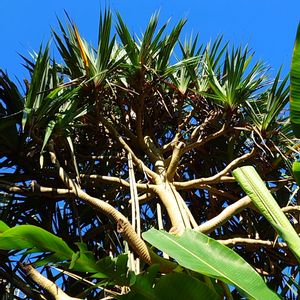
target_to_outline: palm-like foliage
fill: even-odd
[[[265,79],[264,75],[265,69],[261,62],[256,63],[251,69],[247,69],[252,59],[252,55],[249,55],[247,47],[246,49],[237,48],[237,50],[233,49],[230,54],[229,52],[226,53],[222,72],[220,67],[211,65],[210,59],[208,62],[207,70],[209,78],[209,84],[213,92],[212,97],[222,105],[231,109],[234,109],[246,100],[250,99],[256,91],[262,88]]]
[[[280,82],[280,71],[273,82],[268,78],[267,70],[261,62],[252,63],[253,55],[245,48],[231,49],[219,39],[208,45],[198,45],[198,37],[180,44],[180,33],[186,21],[182,20],[169,31],[166,24],[158,27],[158,14],[152,17],[143,35],[138,38],[132,35],[120,16],[117,15],[116,34],[112,28],[112,14],[106,10],[100,19],[98,45],[94,47],[86,42],[70,19],[66,27],[59,21],[60,33],[52,32],[61,57],[54,60],[49,57],[49,46],[40,50],[33,61],[25,59],[31,75],[26,93],[22,93],[4,72],[0,73],[0,138],[1,172],[0,185],[2,198],[1,217],[11,226],[18,224],[30,224],[39,226],[61,237],[76,249],[75,242],[84,242],[96,258],[102,258],[110,253],[115,256],[127,250],[122,240],[132,241],[125,235],[121,236],[115,226],[116,217],[107,210],[96,211],[88,205],[84,197],[70,188],[66,175],[59,177],[53,157],[54,152],[61,167],[79,190],[110,205],[129,219],[135,215],[131,208],[135,184],[140,204],[140,225],[142,232],[158,224],[168,230],[179,226],[196,227],[221,213],[224,208],[238,201],[244,194],[229,174],[233,167],[244,162],[254,165],[276,194],[281,206],[298,203],[296,196],[291,197],[287,189],[293,189],[293,182],[289,172],[289,164],[293,158],[291,130],[286,122],[287,116],[283,112],[288,99],[287,78]],[[296,259],[284,248],[247,243],[249,238],[276,241],[275,233],[256,211],[246,208],[231,215],[229,219],[208,231],[211,237],[222,240],[240,237],[244,243],[233,244],[234,249],[265,277],[273,289],[292,299],[292,291],[284,289],[286,277],[297,278]],[[88,289],[83,282],[75,281],[71,277],[85,275],[76,271],[67,276],[46,270],[47,278],[60,280],[64,289],[72,295],[88,295],[89,299],[98,299],[104,292],[98,289]],[[9,265],[6,255],[2,255],[1,272],[19,267]],[[136,184],[129,175],[129,153],[131,154],[136,178]],[[12,282],[24,283],[24,277],[18,273],[9,276]],[[159,204],[163,205],[162,218],[158,216]],[[183,205],[187,205],[188,215],[183,214]],[[181,57],[175,56],[174,49],[181,51]],[[288,268],[290,273],[283,275],[282,271]],[[178,204],[182,196],[185,204]]]

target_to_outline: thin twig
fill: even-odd
[[[181,155],[189,151],[199,147],[212,140],[220,136],[225,132],[226,126],[227,125],[223,124],[222,128],[216,132],[208,135],[208,136],[200,140],[190,144],[187,144],[181,151]]]

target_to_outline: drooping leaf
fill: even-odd
[[[259,275],[245,260],[232,250],[213,239],[201,233],[188,229],[180,236],[175,236],[166,232],[152,229],[143,234],[143,238],[148,242],[177,260],[179,264],[187,268],[205,275],[218,279],[236,286],[240,290],[249,297],[256,299],[280,299],[277,295],[267,287],[263,280]]]
[[[4,231],[0,235],[0,249],[5,250],[12,250],[35,249],[35,252],[51,252],[55,254],[55,261],[61,261],[68,260],[72,257],[73,253],[72,249],[60,238],[49,232],[43,229],[36,226],[30,225],[22,225],[10,228]]]

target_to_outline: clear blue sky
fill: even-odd
[[[25,54],[32,50],[38,50],[41,41],[47,42],[50,37],[50,26],[57,28],[56,16],[64,19],[64,9],[68,12],[79,28],[81,34],[89,41],[95,41],[97,37],[98,24],[100,7],[110,6],[113,11],[119,11],[132,31],[138,33],[142,32],[152,13],[157,10],[161,11],[161,22],[166,21],[170,16],[174,22],[182,17],[187,17],[188,21],[182,37],[190,32],[199,33],[201,42],[206,42],[222,33],[225,39],[236,45],[247,44],[254,50],[256,59],[262,59],[274,69],[278,69],[280,65],[284,64],[284,73],[288,72],[295,34],[297,25],[300,20],[300,0],[294,0],[212,0],[152,0],[148,1],[128,0],[88,0],[84,1],[66,0],[39,1],[35,0],[0,0],[0,34],[1,38],[0,57],[0,67],[5,70],[11,75],[16,75],[22,79],[26,74],[21,65],[21,60],[17,53]]]

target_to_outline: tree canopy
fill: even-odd
[[[199,256],[222,261],[224,252],[229,251],[228,269],[234,268],[234,260],[241,259],[235,268],[250,264],[258,285],[262,276],[269,288],[283,297],[296,300],[298,294],[299,270],[297,258],[233,177],[232,171],[238,167],[253,165],[297,231],[299,218],[298,191],[291,170],[299,144],[294,137],[286,109],[289,98],[288,76],[282,78],[281,71],[273,78],[269,75],[269,67],[261,61],[256,62],[249,47],[234,47],[219,38],[206,44],[201,44],[198,34],[182,39],[180,35],[186,20],[181,20],[170,29],[167,23],[160,25],[158,15],[154,13],[142,35],[132,34],[120,15],[116,14],[116,25],[112,25],[112,13],[107,9],[100,16],[97,46],[91,45],[81,36],[77,27],[69,17],[66,25],[59,21],[59,31],[53,31],[54,43],[43,46],[29,57],[22,56],[30,76],[21,83],[12,81],[6,72],[0,72],[0,189],[1,193],[0,222],[0,283],[3,290],[10,284],[10,291],[20,290],[29,299],[46,299],[48,294],[55,299],[70,299],[66,297],[101,299],[107,296],[134,299],[182,299],[241,299],[241,295],[252,296],[227,274],[217,275],[182,264],[174,255],[169,258],[155,244],[154,237],[141,234],[152,228],[165,229],[163,239],[178,242],[177,238],[186,237],[193,249],[192,240],[198,240]],[[57,282],[59,289],[57,298],[45,285],[45,280]],[[49,53],[52,46],[58,50],[59,56],[51,57]],[[270,295],[267,287],[262,287],[260,295]],[[193,290],[203,291],[202,298],[194,295]],[[206,243],[214,245],[210,251],[204,251]],[[145,239],[159,249],[151,248]],[[170,292],[170,285],[174,287],[175,295]],[[179,272],[175,261],[182,265]],[[233,248],[234,253],[222,245]],[[178,292],[185,288],[185,295]]]

